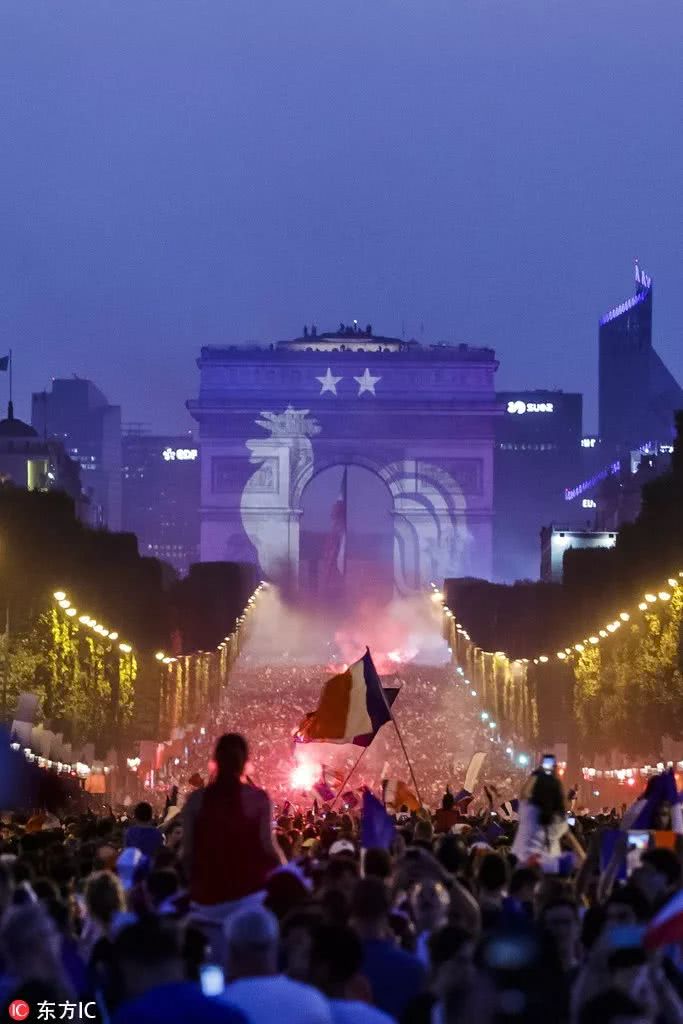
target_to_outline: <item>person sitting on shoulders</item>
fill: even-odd
[[[218,739],[215,750],[216,776],[206,787],[194,791],[188,798],[182,812],[184,834],[183,845],[183,861],[192,901],[206,915],[224,918],[243,900],[264,892],[268,873],[286,861],[273,839],[271,802],[266,792],[241,780],[248,757],[247,741],[239,734],[225,734]]]

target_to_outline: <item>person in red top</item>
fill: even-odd
[[[436,812],[435,819],[435,831],[438,833],[446,833],[451,831],[451,827],[462,820],[461,816],[455,806],[455,798],[448,787],[442,799],[442,807]]]
[[[241,781],[248,756],[247,742],[240,734],[223,734],[217,741],[214,757],[216,768],[215,778],[207,785],[189,795],[182,812],[184,830],[183,859],[195,912],[207,921],[220,923],[248,899],[261,898],[268,874],[284,861],[272,836],[272,806],[267,792]]]

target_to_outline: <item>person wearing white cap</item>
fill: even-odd
[[[262,906],[238,911],[229,917],[225,926],[227,951],[226,976],[230,981],[220,999],[241,1010],[252,1024],[334,1024],[327,1000],[313,987],[290,979],[277,971],[279,928],[276,917]]]
[[[347,839],[342,838],[337,840],[330,845],[329,854],[331,856],[335,856],[341,854],[347,854],[355,857],[356,850],[353,842]]]

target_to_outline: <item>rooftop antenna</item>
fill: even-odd
[[[13,355],[11,347],[9,350],[9,392],[8,415],[8,419],[12,420],[14,418],[13,395]]]

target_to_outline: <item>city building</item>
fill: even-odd
[[[32,426],[14,417],[13,404],[10,400],[6,419],[0,420],[0,484],[11,484],[17,487],[40,491],[59,490],[67,494],[73,499],[77,515],[84,521],[89,522],[89,506],[81,491],[80,466],[67,455],[60,441],[41,438]]]
[[[565,552],[570,549],[597,548],[610,548],[616,545],[617,533],[613,531],[601,531],[588,528],[582,529],[571,526],[553,525],[541,528],[541,579],[545,582],[561,582],[563,577],[563,564]]]
[[[587,471],[583,479],[564,490],[567,510],[583,514],[589,513],[596,528],[603,530],[618,530],[625,524],[634,521],[640,513],[643,486],[670,470],[673,450],[673,443],[648,443],[611,459],[608,463],[584,467]],[[601,453],[601,448],[595,448],[594,452]]]
[[[32,394],[32,426],[40,437],[46,440],[55,439],[62,443],[68,456],[80,464],[83,490],[90,502],[94,524],[115,531],[121,530],[121,407],[110,405],[104,395],[93,382],[75,376],[67,379],[53,379],[51,390]]]
[[[664,364],[652,345],[653,280],[635,263],[635,293],[600,319],[599,331],[599,431],[602,444],[609,457],[652,443],[671,443],[674,436],[674,413],[683,407],[683,390]]]
[[[199,560],[200,463],[198,447],[191,435],[161,436],[134,431],[125,433],[122,440],[122,512],[123,530],[137,535],[140,555],[153,557],[170,564],[181,574],[187,573],[191,564]]]
[[[355,323],[324,334],[307,327],[300,337],[267,345],[206,347],[201,350],[199,395],[187,405],[199,426],[201,449],[201,559],[252,562],[262,576],[318,593],[368,596],[421,591],[431,582],[464,575],[492,577],[494,428],[499,409],[493,385],[497,364],[493,350],[465,345],[427,344],[376,335],[369,324],[364,330]]]
[[[538,550],[540,529],[545,524],[565,517],[565,490],[569,482],[579,478],[582,471],[582,425],[583,399],[581,394],[549,390],[498,392],[497,399],[502,408],[502,416],[496,421],[496,441],[494,467],[494,566],[495,578],[501,582],[538,578]]]

